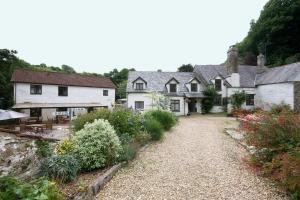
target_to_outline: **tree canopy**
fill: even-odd
[[[276,66],[300,61],[300,0],[270,0],[264,7],[257,21],[253,20],[250,22],[251,26],[248,34],[242,42],[238,44],[240,54],[243,59],[243,64],[256,65],[256,56],[260,53],[266,54],[267,61],[267,65]]]
[[[180,72],[193,72],[194,68],[192,64],[184,64],[180,66],[177,71]]]

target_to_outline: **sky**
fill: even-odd
[[[241,41],[248,33],[251,19],[257,19],[267,0],[125,0],[4,0],[0,0],[1,10],[0,15],[1,19],[0,48],[14,49],[18,51],[18,57],[32,64],[45,63],[52,66],[60,66],[64,64],[71,66],[78,72],[82,71],[100,73],[108,72],[115,68],[119,69],[133,67],[137,70],[144,71],[150,71],[160,69],[164,71],[174,71],[183,64],[220,64],[226,60],[226,53],[229,46]]]

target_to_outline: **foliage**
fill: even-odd
[[[107,73],[104,73],[104,76],[110,78],[113,82],[114,84],[118,85],[124,81],[126,81],[128,78],[128,73],[131,71],[135,71],[135,69],[133,68],[124,68],[120,71],[117,70],[119,69],[114,69],[111,71]]]
[[[282,103],[282,104],[272,106],[270,111],[272,114],[279,115],[280,113],[287,112],[292,112],[292,110],[290,106],[290,105]]]
[[[238,109],[241,108],[242,104],[246,101],[246,95],[245,91],[236,91],[235,93],[231,95],[230,99],[230,103],[231,103],[234,109]]]
[[[115,130],[119,137],[120,135],[127,134],[133,136],[139,132],[141,128],[141,124],[140,115],[139,115],[128,109],[120,108],[115,108],[111,111],[107,109],[100,109],[96,111],[89,113],[87,113],[77,117],[76,119],[72,121],[72,123],[74,131],[78,131],[82,129],[86,123],[90,123],[94,121],[96,119],[104,119],[108,120],[110,124],[114,127]]]
[[[76,73],[76,71],[74,70],[75,69],[70,66],[66,65],[62,65],[61,67],[62,71],[69,73]]]
[[[184,64],[180,66],[177,71],[180,72],[193,72],[194,68],[192,64]]]
[[[213,108],[214,104],[215,97],[217,96],[217,91],[216,91],[214,86],[213,85],[209,85],[203,93],[205,97],[202,100],[201,106],[202,112],[202,113],[206,114],[209,113],[212,108]]]
[[[223,112],[227,113],[228,109],[229,98],[228,97],[224,97],[222,100],[222,106]]]
[[[54,179],[60,181],[64,183],[72,181],[76,176],[79,170],[79,165],[77,161],[74,157],[73,155],[55,155],[51,157],[46,159],[43,163],[41,169],[43,175],[52,179]]]
[[[247,116],[244,118],[243,129],[246,133],[246,140],[249,145],[255,146],[256,150],[253,159],[257,165],[261,167],[263,173],[282,184],[292,195],[292,199],[299,199],[300,197],[300,137],[300,116],[294,113],[285,106],[276,106],[272,112],[257,111],[253,117]]]
[[[124,144],[126,145],[122,145],[122,150],[120,154],[120,158],[119,156],[118,160],[120,162],[133,160],[135,157],[137,152],[133,145],[131,144],[132,145],[128,144]]]
[[[158,92],[152,92],[146,95],[145,96],[150,98],[152,101],[151,105],[153,109],[162,110],[169,110],[170,108],[170,104],[169,100],[170,101],[168,97]]]
[[[116,161],[119,155],[121,149],[121,145],[118,137],[115,131],[112,127],[107,120],[100,119],[96,119],[93,123],[89,123],[85,124],[84,128],[74,134],[73,138],[75,145],[74,154],[78,160],[82,170],[91,170],[104,167],[109,165]]]
[[[252,113],[252,112],[253,111],[239,108],[233,108],[231,112],[233,117],[237,117],[242,118]]]
[[[146,131],[140,131],[139,134],[136,135],[136,140],[139,144],[144,145],[148,143],[151,139],[151,135]]]
[[[52,152],[50,145],[51,144],[47,141],[43,140],[35,140],[35,144],[37,148],[36,154],[37,153],[39,156],[43,157],[47,157],[51,156]]]
[[[0,177],[0,199],[11,200],[22,199],[35,200],[60,200],[64,199],[63,195],[60,193],[55,182],[51,182],[42,178],[35,181],[29,183],[21,181],[14,177],[10,176],[3,176],[5,177]]]
[[[121,99],[126,98],[127,81],[127,80],[122,81],[120,84],[117,85],[116,94],[116,99]]]
[[[84,128],[84,126],[86,123],[90,123],[94,122],[95,119],[104,119],[108,120],[110,118],[111,112],[110,110],[106,109],[102,108],[104,109],[99,109],[95,111],[88,113],[87,113],[80,115],[75,119],[70,123],[72,123],[73,131],[78,131]]]
[[[149,118],[145,120],[144,125],[145,129],[149,134],[150,132],[151,138],[151,139],[156,141],[161,139],[163,136],[163,128],[160,122],[157,120],[153,118]]]
[[[252,54],[257,55],[261,52],[267,54],[267,65],[275,66],[300,61],[299,51],[300,53],[300,26],[299,28],[300,20],[300,1],[296,0],[270,0],[264,7],[257,21],[251,20],[251,27],[247,36],[238,46],[240,54],[244,59],[244,64],[249,64],[251,65],[256,64],[256,57]]]
[[[168,111],[158,110],[151,110],[147,112],[146,112],[144,116],[145,116],[145,123],[147,122],[149,118],[152,119],[150,118],[157,120],[162,126],[164,130],[168,130],[173,126],[176,124],[176,116],[172,113]]]
[[[59,155],[63,155],[70,154],[74,151],[75,145],[72,139],[68,138],[58,143],[55,149],[56,154]]]

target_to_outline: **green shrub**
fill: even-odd
[[[104,109],[99,109],[92,112],[83,114],[78,116],[76,119],[72,120],[73,131],[75,132],[80,130],[84,128],[84,126],[86,123],[90,123],[94,122],[95,119],[104,119],[108,120],[111,114],[111,111],[103,108]]]
[[[217,95],[218,94],[214,86],[215,85],[209,85],[205,91],[202,93],[206,96],[202,99],[201,106],[202,113],[206,114],[210,112],[214,105],[214,102],[215,98]]]
[[[60,155],[71,154],[74,150],[75,146],[74,141],[70,138],[68,138],[58,143],[55,149],[56,154]]]
[[[17,199],[24,200],[60,200],[64,199],[63,195],[60,193],[55,182],[51,182],[42,178],[39,179],[29,183],[21,181],[14,177],[10,176],[3,176],[5,177],[0,177],[0,199],[7,200],[19,200]]]
[[[52,152],[50,145],[51,144],[47,141],[43,140],[35,140],[35,144],[37,148],[37,152],[36,150],[37,155],[41,156],[42,157],[47,157],[51,156]]]
[[[54,179],[64,183],[72,181],[76,176],[79,170],[79,165],[76,159],[71,155],[55,155],[45,160],[42,165],[42,174],[52,179]]]
[[[152,118],[149,118],[145,120],[144,125],[145,129],[149,134],[150,132],[151,138],[152,140],[156,140],[156,141],[161,139],[163,136],[163,128],[160,122],[159,123],[156,119]]]
[[[73,138],[72,138],[75,144],[74,154],[79,162],[82,170],[91,170],[104,167],[113,163],[119,155],[121,149],[121,145],[119,139],[114,130],[107,120],[99,119],[92,122],[94,123],[89,123],[85,124],[84,128],[74,134]]]
[[[151,139],[151,135],[146,131],[140,131],[142,132],[138,132],[140,133],[136,135],[136,140],[139,144],[144,145],[148,143]]]
[[[159,110],[152,110],[145,113],[145,118],[147,122],[147,119],[152,118],[158,121],[162,126],[165,130],[169,130],[170,128],[176,124],[176,118],[173,113],[167,111]]]
[[[244,90],[242,91],[237,91],[233,94],[231,95],[230,100],[231,105],[232,103],[233,108],[237,109],[241,108],[242,104],[246,101],[246,94]]]
[[[292,112],[292,110],[290,106],[291,105],[285,104],[279,104],[281,105],[276,105],[272,106],[270,111],[272,115],[273,114],[278,115],[284,112]]]
[[[130,144],[126,144],[122,146],[122,150],[120,154],[120,158],[119,156],[118,161],[122,162],[123,161],[129,161],[135,158],[136,154],[136,150],[131,143],[131,146]]]

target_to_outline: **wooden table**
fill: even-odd
[[[46,124],[29,124],[31,125],[26,125],[26,127],[30,128],[32,130],[36,133],[40,132],[44,132],[45,129],[46,131]]]

